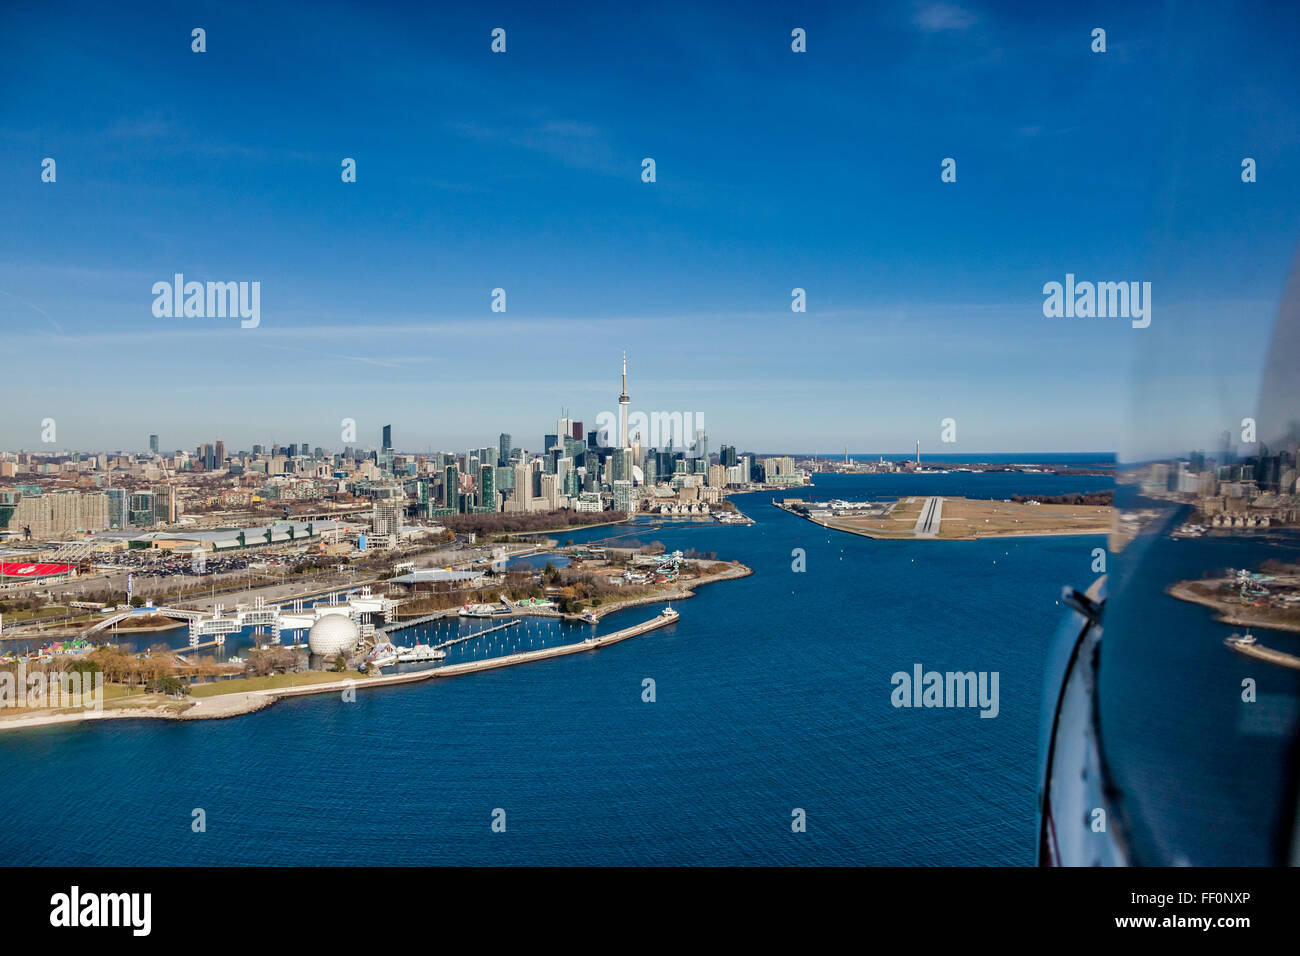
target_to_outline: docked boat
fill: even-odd
[[[662,616],[670,620],[675,620],[679,617],[679,613],[670,606],[666,606],[661,612]]]
[[[446,652],[438,648],[425,644],[417,644],[412,647],[398,649],[397,660],[400,663],[440,661],[446,658]]]
[[[1225,639],[1225,644],[1232,646],[1242,646],[1255,644],[1257,640],[1248,630],[1245,635],[1239,635],[1235,633]]]
[[[379,668],[398,662],[399,658],[398,649],[390,643],[385,642],[376,645],[365,659],[365,664]]]
[[[499,604],[466,604],[458,612],[460,617],[483,618],[489,618],[510,613],[509,608]]]
[[[599,623],[599,618],[591,611],[587,611],[581,615],[581,620],[586,623],[595,625]]]

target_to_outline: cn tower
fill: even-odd
[[[627,376],[626,351],[623,352],[622,390],[618,400],[619,408],[620,448],[629,448],[628,433],[628,417],[630,398],[627,393],[626,380]]]

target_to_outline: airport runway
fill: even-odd
[[[923,505],[914,529],[914,536],[919,537],[936,537],[940,529],[943,498],[939,497],[928,497]]]

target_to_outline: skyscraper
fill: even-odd
[[[506,433],[501,433],[499,437],[498,456],[498,466],[505,466],[509,461],[512,448],[512,438],[510,434]]]
[[[444,507],[456,512],[459,507],[459,474],[457,466],[453,463],[445,466],[444,471]]]
[[[531,478],[530,469],[527,464],[522,463],[515,465],[511,501],[516,510],[526,511],[531,495]]]
[[[392,450],[391,424],[385,424],[382,429],[382,450],[388,451]]]
[[[479,477],[479,507],[494,513],[498,510],[497,494],[495,480],[495,467],[489,464],[480,466]]]
[[[622,389],[619,399],[619,415],[620,441],[619,448],[628,448],[628,421],[630,398],[627,393],[626,382],[626,351],[623,355]]]
[[[157,455],[159,451],[159,440],[158,435],[152,433],[149,437],[149,449],[152,454]]]
[[[702,460],[707,464],[709,455],[708,448],[708,440],[704,429],[696,429],[694,444],[688,450],[691,456]]]

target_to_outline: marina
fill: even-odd
[[[186,720],[230,717],[262,709],[275,699],[325,693],[336,693],[353,688],[367,688],[409,683],[434,678],[447,678],[520,665],[604,648],[677,623],[680,614],[671,608],[666,608],[657,615],[645,621],[601,637],[593,636],[581,641],[435,667],[359,680],[348,679],[254,692],[242,692],[203,698],[176,719]],[[500,627],[517,626],[517,621]],[[479,638],[484,631],[470,636]],[[393,654],[394,659],[400,656],[400,651]]]

